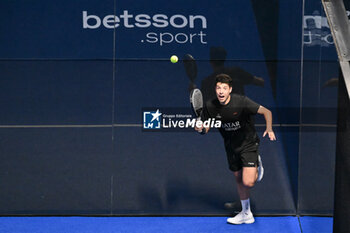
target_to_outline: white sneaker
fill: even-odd
[[[240,224],[244,223],[246,224],[250,224],[255,222],[255,220],[252,213],[250,212],[251,211],[247,212],[242,211],[235,216],[236,217],[229,218],[227,219],[227,223],[234,224]]]
[[[262,179],[264,174],[264,170],[262,162],[261,157],[262,156],[258,155],[258,164],[259,162],[258,171],[258,176],[257,180],[259,183]]]

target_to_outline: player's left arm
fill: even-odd
[[[277,140],[276,139],[275,135],[272,129],[272,114],[270,110],[260,105],[259,109],[258,109],[257,113],[264,115],[264,116],[266,123],[266,129],[263,135],[264,138],[266,134],[267,135],[268,135],[270,140],[273,141]]]

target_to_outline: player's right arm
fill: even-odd
[[[209,119],[209,113],[206,105],[205,103],[203,109],[200,119],[197,120],[204,122],[202,121],[204,121],[208,119]],[[197,125],[196,123],[195,130],[199,133],[204,134],[208,133],[208,132],[210,128],[208,127],[204,127],[202,123],[201,125],[202,125],[201,127],[197,127]]]
[[[195,130],[199,133],[204,134],[208,133],[208,132],[210,128],[208,127],[203,127],[203,126],[199,128],[195,127]]]

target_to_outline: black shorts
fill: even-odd
[[[242,167],[257,167],[258,165],[258,156],[259,154],[258,149],[254,150],[250,150],[246,151],[244,150],[240,152],[230,149],[226,148],[226,152],[229,168],[232,171],[238,171],[242,169]]]

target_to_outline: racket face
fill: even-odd
[[[190,94],[190,102],[193,110],[197,117],[199,117],[200,116],[203,109],[203,99],[201,91],[198,89],[193,89]]]
[[[197,75],[197,66],[196,61],[191,54],[186,54],[183,59],[183,62],[186,73],[192,83],[195,79]]]

